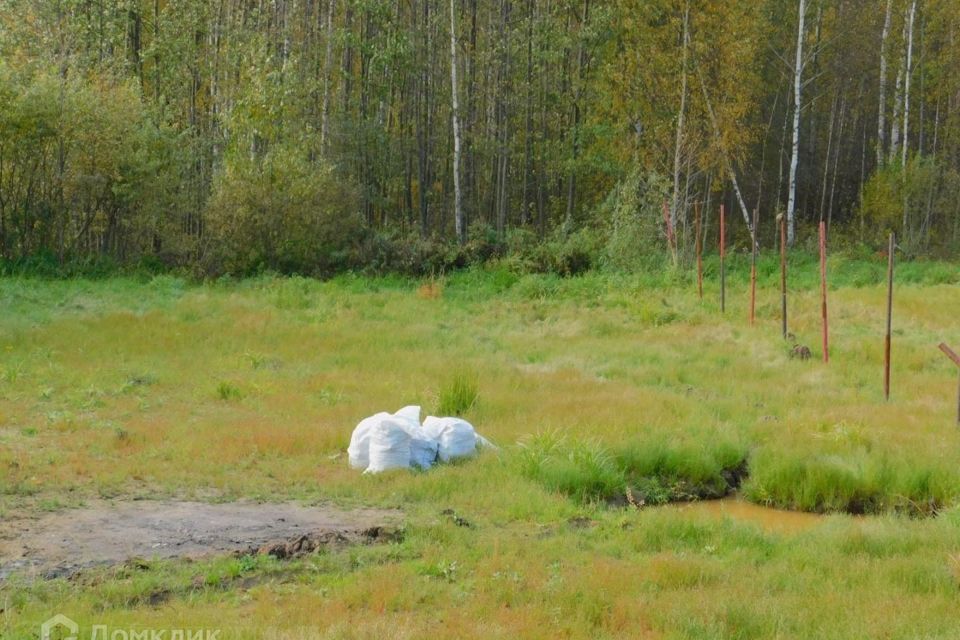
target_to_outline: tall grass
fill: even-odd
[[[737,488],[746,472],[746,450],[732,443],[720,443],[714,446],[687,445],[677,446],[661,441],[640,441],[623,444],[613,451],[595,440],[572,440],[553,432],[546,432],[522,442],[518,458],[521,471],[528,477],[537,481],[551,491],[558,491],[581,502],[605,501],[621,505],[625,503],[627,488],[636,500],[651,505],[675,501],[723,497]]]
[[[751,476],[744,488],[745,497],[753,501],[783,508],[825,513],[842,512],[857,514],[872,514],[893,511],[915,516],[933,515],[960,497],[960,477],[945,468],[917,467],[908,463],[894,462],[885,455],[873,456],[863,452],[852,455],[816,455],[799,458],[772,451],[760,451],[751,464]]]
[[[457,372],[451,378],[440,390],[437,411],[440,416],[461,416],[474,407],[479,397],[478,385],[474,377],[464,372]]]

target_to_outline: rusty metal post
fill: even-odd
[[[826,257],[826,229],[825,224],[822,220],[819,225],[820,268],[821,286],[822,343],[823,357],[824,364],[829,362],[828,323],[827,298]]]
[[[960,368],[960,355],[957,354],[944,343],[941,343],[938,348]],[[958,402],[957,423],[960,427],[960,382],[958,382]]]
[[[890,382],[892,327],[892,303],[893,297],[894,263],[895,235],[892,231],[889,236],[888,257],[888,281],[887,304],[886,329],[884,351],[884,387],[885,399],[889,400],[890,396]]]
[[[721,312],[725,312],[725,207],[722,203],[720,206],[720,243],[719,247],[720,251],[720,294]]]
[[[751,259],[751,283],[749,320],[752,327],[755,323],[755,311],[757,272],[758,243],[757,239],[759,211],[756,207],[753,212],[753,229],[754,229],[752,241],[753,247]]]
[[[702,251],[703,245],[701,212],[700,202],[695,202],[695,233],[696,237],[695,242],[697,266],[697,278],[698,294],[701,301],[703,298],[703,268]]]
[[[786,221],[782,214],[779,216],[780,224],[780,245],[781,279],[781,309],[782,331],[782,336],[785,340],[788,334],[787,311],[787,271],[786,248]]]

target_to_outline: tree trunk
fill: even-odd
[[[671,228],[675,230],[677,226],[680,184],[680,169],[682,161],[682,151],[687,93],[687,65],[689,4],[684,11],[682,38],[681,89],[680,104],[678,112],[675,141],[673,172],[673,191],[670,215]]]
[[[796,187],[799,156],[800,128],[800,115],[802,103],[802,74],[804,65],[803,56],[803,45],[805,26],[805,15],[807,0],[799,0],[799,11],[798,32],[794,73],[794,99],[792,149],[790,169],[788,202],[787,209],[787,233],[788,245],[792,246],[795,242],[796,212]]]
[[[328,135],[330,83],[333,48],[333,23],[334,11],[336,0],[329,0],[326,20],[325,51],[324,67],[322,83],[323,87],[322,92],[320,145],[321,154],[325,153]]]
[[[525,117],[523,187],[521,207],[521,225],[526,226],[530,219],[530,183],[532,171],[532,114],[533,72],[533,35],[534,13],[534,0],[527,0],[527,49],[526,72],[525,103]]]
[[[583,30],[589,18],[590,0],[584,0],[583,13],[579,26],[577,56],[577,72],[576,83],[573,93],[573,104],[571,134],[572,145],[571,152],[571,166],[568,173],[566,203],[566,212],[564,224],[567,231],[571,230],[573,225],[573,215],[576,198],[576,184],[577,162],[579,154],[579,131],[581,114],[580,103],[584,73],[586,54],[583,41]]]
[[[462,207],[460,179],[459,173],[461,150],[457,78],[457,50],[455,8],[455,0],[450,0],[450,58],[451,80],[451,111],[453,138],[454,143],[453,166],[455,225],[457,239],[460,244],[466,243],[466,231],[464,223]]]
[[[881,36],[880,59],[879,90],[878,127],[876,154],[877,166],[882,167],[884,160],[886,126],[885,122],[887,71],[887,43],[891,24],[892,0],[887,0],[883,30]]]
[[[913,0],[909,14],[907,32],[908,34],[905,71],[904,92],[904,114],[902,156],[901,162],[904,167],[906,166],[909,144],[909,139],[910,95],[912,68],[912,57],[914,26],[917,1]]]
[[[899,155],[901,117],[901,113],[903,102],[903,96],[902,91],[904,76],[906,59],[906,55],[902,55],[895,86],[895,91],[891,129],[891,139],[888,162],[892,162],[896,161]],[[903,27],[903,32],[902,36],[904,43],[906,40],[907,20],[905,19]]]

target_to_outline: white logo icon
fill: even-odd
[[[58,614],[44,622],[41,626],[41,631],[40,640],[51,640],[51,632],[57,627],[61,626],[65,628],[70,635],[65,636],[61,636],[62,640],[77,640],[77,636],[79,627],[77,623],[62,614]]]

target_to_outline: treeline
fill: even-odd
[[[776,242],[775,216],[787,219],[792,242],[809,243],[821,218],[830,225],[832,242],[873,245],[891,229],[908,255],[952,255],[960,244],[960,4],[953,0],[530,0],[0,0],[0,259],[7,262],[101,260],[193,266],[211,272],[287,271],[326,272],[355,267],[412,270],[451,266],[515,249],[543,268],[569,270],[600,259],[625,266],[670,247],[679,261],[690,257],[697,227],[712,244],[722,203],[738,242],[749,245],[753,210],[758,210],[760,246]]]

